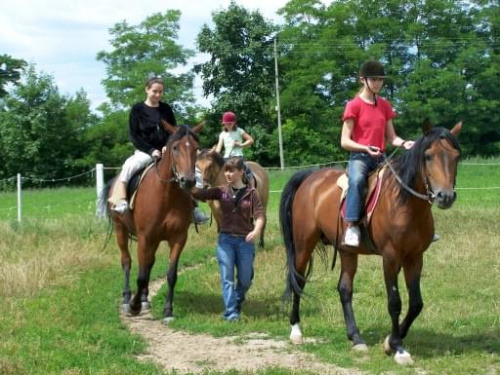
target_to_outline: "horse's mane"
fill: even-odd
[[[198,135],[193,132],[187,125],[180,125],[176,127],[178,130],[173,134],[169,137],[169,143],[172,142],[180,140],[182,138],[187,135],[191,135],[198,143],[199,141]]]
[[[412,148],[399,157],[394,162],[394,168],[397,174],[401,179],[403,183],[412,188],[415,188],[416,180],[421,170],[425,151],[430,147],[432,143],[439,139],[444,139],[449,141],[454,148],[460,151],[461,149],[458,140],[448,129],[440,127],[435,127],[426,135],[421,137],[417,140]],[[404,204],[411,194],[407,189],[401,188],[399,191],[398,197]]]
[[[225,161],[221,154],[217,152],[213,152],[209,149],[202,149],[200,152],[199,156],[202,157],[206,157],[208,156],[212,158],[221,169],[225,163]]]

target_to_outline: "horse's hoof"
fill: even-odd
[[[299,323],[296,323],[291,326],[290,340],[292,344],[296,345],[300,345],[304,343],[304,342],[301,329]]]
[[[300,345],[304,343],[303,336],[299,335],[290,335],[290,342],[295,345]]]
[[[368,348],[366,344],[362,343],[354,345],[353,344],[352,349],[353,351],[361,353],[364,352],[368,352]]]
[[[165,317],[163,320],[163,324],[165,325],[168,325],[176,319],[172,316],[169,317]]]
[[[122,312],[126,314],[129,314],[130,312],[130,305],[127,303],[123,303],[121,309]]]
[[[383,344],[386,355],[390,355],[394,352],[392,348],[391,349],[389,341],[390,339],[390,335],[388,335],[385,339]]]
[[[141,308],[145,310],[149,310],[151,309],[151,305],[149,301],[145,301],[141,302]]]
[[[130,306],[129,304],[129,308],[128,312],[129,316],[138,316],[141,312],[141,307],[140,304],[138,309],[134,309],[131,304]]]
[[[402,352],[398,352],[394,355],[394,359],[397,364],[405,366],[413,365],[414,364],[413,360],[408,352],[404,351]]]

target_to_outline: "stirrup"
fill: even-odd
[[[203,213],[203,212],[199,207],[195,207],[194,211],[193,212],[194,220],[196,224],[202,224],[208,221],[209,219],[209,217]]]
[[[126,200],[122,199],[115,204],[112,209],[115,213],[122,214],[124,214],[129,208],[128,202]]]

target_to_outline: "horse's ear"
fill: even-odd
[[[429,134],[433,127],[433,126],[429,118],[426,118],[423,123],[422,127],[422,131],[424,135],[425,136]]]
[[[162,119],[161,122],[165,130],[166,131],[171,135],[177,132],[178,128],[166,121],[167,120]]]
[[[459,133],[461,132],[462,126],[462,121],[459,121],[451,130],[450,132],[456,137],[458,137]]]
[[[191,130],[196,134],[200,133],[201,132],[203,128],[206,123],[206,122],[204,119],[202,122],[197,125],[193,128]]]

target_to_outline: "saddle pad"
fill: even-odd
[[[137,182],[133,188],[134,189],[131,195],[129,206],[131,210],[135,207],[134,206],[136,194],[140,185],[141,184],[144,177],[150,168],[151,169],[154,165],[154,163],[151,163],[146,167],[140,175],[139,181]]]
[[[377,173],[372,173],[369,177],[368,182],[368,186],[365,201],[365,214],[367,222],[368,223],[375,208],[379,197],[384,174],[386,167],[382,167]],[[341,204],[340,208],[342,217],[345,221],[346,205],[346,197],[348,186],[348,177],[346,172],[337,179],[337,185],[342,191],[341,198]]]

